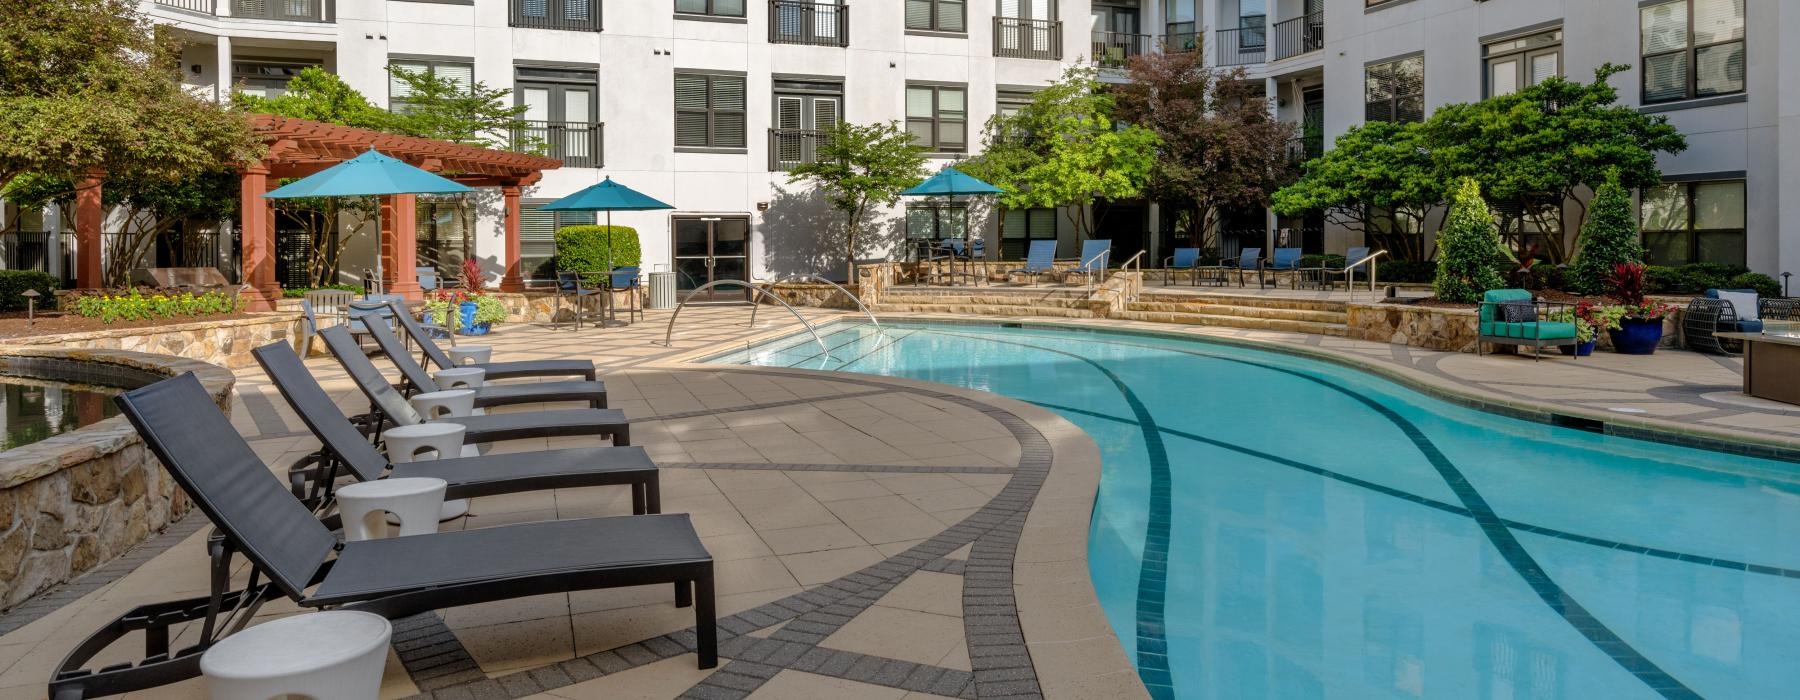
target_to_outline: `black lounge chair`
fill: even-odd
[[[540,437],[591,435],[610,435],[615,446],[629,445],[629,423],[619,410],[583,408],[573,409],[517,412],[463,417],[445,417],[438,421],[462,425],[466,428],[465,442],[469,444]],[[364,428],[378,436],[384,424],[415,425],[425,421],[361,350],[353,337],[340,326],[322,330],[319,336],[373,406]]]
[[[592,408],[603,409],[608,404],[604,382],[581,380],[565,380],[549,382],[502,384],[487,384],[475,390],[475,407],[484,407],[533,403],[579,401],[588,403]],[[399,337],[389,328],[372,324],[367,331],[400,372],[407,391],[430,392],[440,389],[429,372],[409,355]]]
[[[422,355],[439,369],[449,369],[460,366],[477,367],[486,370],[485,379],[494,380],[524,377],[579,376],[591,381],[596,379],[596,370],[591,360],[535,360],[458,365],[438,346],[419,322],[403,311],[396,314],[403,329],[421,349]]]
[[[342,542],[282,487],[191,373],[123,394],[115,399],[148,447],[217,529],[209,541],[212,592],[205,597],[140,606],[91,635],[67,656],[49,681],[49,697],[61,700],[117,694],[160,686],[199,676],[199,660],[209,646],[247,625],[262,602],[285,595],[302,607],[362,610],[393,619],[432,610],[549,593],[674,583],[677,607],[695,607],[696,630],[693,641],[700,669],[718,665],[713,563],[686,514],[629,516],[531,523],[368,541]],[[146,657],[140,662],[90,670],[85,665],[125,636],[142,632]],[[174,651],[169,644],[181,624],[202,622],[198,644]],[[252,564],[244,589],[230,590],[234,555],[240,553]]]
[[[642,447],[605,447],[550,450],[490,456],[448,458],[391,465],[347,418],[342,414],[288,343],[278,342],[251,351],[282,396],[323,445],[320,451],[288,471],[295,495],[318,510],[330,499],[332,484],[343,470],[361,482],[383,478],[432,477],[448,481],[447,500],[526,491],[593,486],[624,485],[632,486],[634,514],[660,513],[659,477],[656,465]]]

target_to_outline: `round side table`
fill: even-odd
[[[416,411],[428,421],[434,421],[444,417],[466,417],[472,415],[474,410],[474,401],[476,392],[471,389],[454,389],[419,394],[412,396],[410,401]]]
[[[426,423],[416,425],[398,426],[385,430],[382,434],[390,462],[398,464],[431,459],[479,455],[476,446],[462,444],[466,428],[461,425],[450,423]],[[457,499],[444,502],[438,519],[446,521],[465,515],[468,511],[467,499]]]
[[[464,345],[450,348],[447,352],[453,364],[458,366],[486,364],[491,361],[492,350],[491,346],[477,345]]]
[[[395,515],[399,521],[399,536],[436,533],[445,504],[444,498],[447,482],[436,478],[390,478],[347,485],[334,492],[347,542],[386,538],[389,522],[383,513]]]
[[[391,624],[381,616],[359,611],[323,611],[292,616],[249,627],[218,642],[205,652],[199,662],[213,700],[262,700],[283,695],[350,700],[377,700],[392,634]]]
[[[458,367],[438,371],[433,374],[433,380],[441,390],[460,389],[478,389],[484,385],[485,375],[485,369],[473,367]]]

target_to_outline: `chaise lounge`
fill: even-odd
[[[587,403],[593,408],[601,409],[607,407],[607,394],[604,382],[583,380],[564,380],[548,382],[504,384],[485,384],[475,390],[475,406],[479,408],[506,405],[578,401]],[[413,392],[434,392],[440,389],[430,373],[407,353],[400,338],[388,328],[380,326],[369,326],[369,333],[383,352],[401,373],[405,389],[409,395]]]
[[[486,371],[485,376],[489,381],[526,377],[574,376],[593,381],[598,376],[591,360],[565,359],[494,362],[466,365],[458,365],[440,348],[416,319],[396,305],[396,316],[407,335],[419,346],[424,357],[439,369],[449,369],[461,366],[482,368]]]

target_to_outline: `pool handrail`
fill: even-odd
[[[826,357],[830,357],[829,349],[813,324],[808,321],[794,307],[770,292],[743,280],[725,279],[709,282],[691,291],[680,301],[672,314],[665,332],[664,345],[672,348],[672,335],[675,324],[681,312],[690,301],[701,292],[720,286],[728,285],[741,287],[756,295],[772,300],[790,311],[804,326],[812,336]],[[746,300],[754,309],[758,305],[754,301]]]
[[[803,275],[794,275],[778,278],[769,284],[774,285],[784,282],[812,280],[829,285],[848,296],[867,317],[871,323],[879,330],[881,326],[875,315],[859,296],[845,287],[828,279],[816,274],[807,274]],[[750,323],[754,327],[757,309],[753,308]]]

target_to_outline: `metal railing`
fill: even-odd
[[[524,121],[525,126],[513,133],[513,148],[518,149],[541,148],[544,155],[562,160],[567,167],[599,168],[604,166],[604,123],[593,123],[550,121]]]
[[[675,324],[686,305],[698,295],[713,288],[726,285],[742,287],[749,291],[753,297],[758,296],[769,299],[789,310],[806,328],[820,348],[822,356],[830,358],[829,349],[813,324],[808,321],[797,309],[772,293],[743,280],[716,280],[705,284],[691,291],[680,301],[672,314],[665,332],[664,346],[672,348],[672,336]],[[754,299],[749,299],[743,303],[754,307],[758,305]]]
[[[509,25],[513,27],[597,32],[602,30],[602,4],[600,0],[509,0]]]
[[[211,15],[216,14],[216,0],[155,0],[154,4],[165,7]]]
[[[1376,297],[1377,275],[1377,259],[1390,254],[1386,249],[1377,251],[1358,261],[1346,261],[1344,269],[1346,276],[1346,284],[1349,295],[1349,302],[1354,303],[1356,299],[1356,286],[1354,282],[1354,270],[1366,264],[1367,266],[1371,298]]]
[[[1124,68],[1132,58],[1148,52],[1152,36],[1145,34],[1134,34],[1111,32],[1093,32],[1091,41],[1092,49],[1091,59],[1095,65],[1105,68]]]
[[[1053,60],[1062,60],[1062,21],[1003,17],[994,17],[994,56],[999,57]]]
[[[231,12],[233,17],[248,19],[264,19],[290,21],[323,22],[334,22],[334,3],[329,0],[231,0]]]
[[[1323,49],[1324,38],[1323,11],[1275,23],[1273,27],[1272,45],[1273,51],[1272,60],[1279,60]]]
[[[1215,33],[1217,46],[1217,66],[1231,66],[1257,64],[1266,61],[1267,41],[1267,28],[1258,27],[1221,30]]]
[[[1302,136],[1289,139],[1286,147],[1288,159],[1292,162],[1301,163],[1319,157],[1324,152],[1322,135],[1316,136]]]
[[[1149,251],[1141,250],[1119,267],[1121,275],[1136,271],[1140,283],[1135,291],[1127,295],[1124,301],[1128,303],[1136,301],[1141,291],[1142,272],[1142,260]],[[1117,287],[1110,289],[1101,289],[1109,294],[1126,292],[1126,287]],[[1110,251],[1108,251],[1102,255],[1110,255]]]
[[[19,231],[15,232],[0,233],[0,269],[13,270],[35,270],[45,272],[50,270],[50,263],[48,242],[50,233],[39,231]],[[69,238],[68,234],[64,234],[64,244]]]
[[[871,323],[879,330],[881,325],[871,310],[858,295],[841,285],[816,274],[807,274],[805,275],[794,275],[783,277],[778,277],[771,285],[778,285],[783,282],[800,281],[819,282],[833,287],[848,296],[867,317]],[[753,308],[750,321],[750,326],[754,327],[757,309]]]
[[[800,165],[816,161],[818,148],[828,137],[830,132],[816,129],[769,129],[769,168],[770,172],[788,171]]]
[[[1199,49],[1202,43],[1202,35],[1197,32],[1176,32],[1165,34],[1162,38],[1161,50],[1167,53],[1188,53]]]
[[[836,47],[848,47],[849,19],[849,7],[838,3],[820,3],[801,0],[770,0],[769,43]]]

